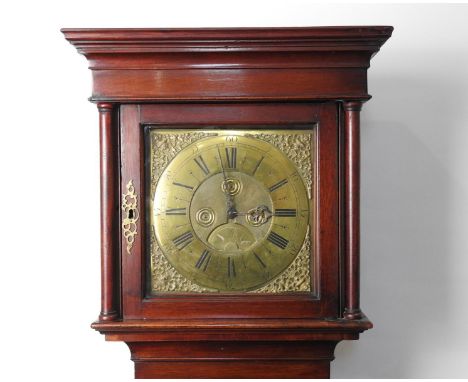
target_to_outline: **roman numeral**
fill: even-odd
[[[231,259],[231,257],[228,257],[228,277],[231,278],[236,276],[236,274],[234,260]]]
[[[201,155],[196,158],[194,158],[194,160],[196,163],[204,173],[206,175],[208,175],[210,171],[209,170]]]
[[[169,208],[171,209],[167,209],[165,213],[167,215],[186,215],[186,208]]]
[[[203,270],[201,271],[206,271],[206,270],[211,258],[211,255],[209,251],[208,250],[204,250],[202,254],[198,260],[195,266],[196,266],[196,268]]]
[[[253,253],[255,257],[263,268],[266,268],[266,265],[265,264],[259,256],[255,253]]]
[[[190,244],[193,239],[193,235],[192,232],[188,231],[183,234],[173,239],[173,242],[176,247],[180,250],[184,248],[189,244]]]
[[[254,176],[259,167],[262,162],[264,158],[263,155],[260,160],[257,163],[252,173],[252,176]]]
[[[276,209],[274,212],[274,216],[281,217],[296,217],[297,213],[297,210],[295,209]]]
[[[282,180],[277,183],[273,185],[269,188],[269,191],[272,192],[276,190],[284,185],[288,183],[288,180],[286,179],[284,179]]]
[[[193,187],[188,185],[183,184],[175,182],[173,182],[173,186],[174,185],[181,187],[186,188],[190,190],[193,190]]]
[[[235,147],[226,147],[225,149],[227,161],[228,168],[234,169],[235,167],[236,169],[237,155],[237,148]]]
[[[267,238],[268,241],[282,249],[285,249],[287,246],[289,242],[289,241],[273,231],[271,231]]]

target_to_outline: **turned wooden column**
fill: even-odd
[[[359,272],[360,262],[360,201],[359,197],[360,193],[360,113],[362,106],[362,102],[358,101],[343,102],[344,114],[344,160],[345,196],[344,200],[345,218],[345,303],[344,318],[349,319],[358,319],[362,317],[359,298],[360,290],[360,276]]]
[[[101,311],[99,317],[99,321],[112,321],[118,318],[118,306],[117,289],[118,281],[117,277],[118,245],[118,235],[119,209],[118,202],[119,198],[118,193],[118,180],[117,167],[118,165],[117,134],[114,105],[110,103],[98,103],[100,130],[100,191],[101,213]]]

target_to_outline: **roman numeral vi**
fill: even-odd
[[[228,257],[228,277],[231,278],[236,276],[235,265],[234,261],[230,258],[232,257]]]

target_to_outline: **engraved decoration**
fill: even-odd
[[[126,249],[128,254],[131,254],[131,250],[137,234],[137,227],[136,223],[139,217],[137,206],[137,197],[132,179],[126,184],[126,193],[122,194],[122,210],[123,214],[122,225],[123,235],[126,241],[127,245]]]
[[[285,133],[257,132],[244,135],[263,140],[277,147],[295,164],[305,182],[309,198],[313,199],[313,167],[315,130],[310,131]],[[152,134],[151,183],[151,197],[153,198],[158,180],[167,165],[183,148],[196,141],[205,137],[218,135],[216,133],[196,132],[190,131],[161,134]],[[264,286],[248,293],[267,293],[306,292],[311,291],[311,263],[310,259],[311,239],[308,231],[300,252],[288,268],[277,277]],[[151,235],[151,261],[152,293],[169,292],[193,292],[204,293],[217,291],[197,285],[180,274],[168,261],[159,247],[153,229]]]

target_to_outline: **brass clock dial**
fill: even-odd
[[[211,137],[200,139],[182,149],[165,168],[158,181],[152,203],[152,225],[159,245],[167,259],[178,272],[196,284],[220,291],[247,291],[261,287],[283,272],[296,257],[304,242],[309,225],[309,199],[303,180],[294,164],[276,147],[241,131],[225,131]]]

